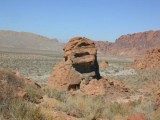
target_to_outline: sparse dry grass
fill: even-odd
[[[61,91],[54,89],[47,89],[47,93],[49,98],[53,98],[61,102],[65,102],[67,98],[67,92],[65,91]]]
[[[86,120],[94,120],[102,118],[110,120],[116,120],[117,116],[123,119],[129,115],[136,112],[141,112],[145,114],[148,120],[159,120],[160,118],[159,111],[154,111],[154,102],[152,101],[153,93],[148,94],[144,94],[144,101],[134,101],[130,104],[134,107],[131,109],[126,108],[123,103],[110,103],[107,97],[99,97],[81,96],[77,95],[73,96],[68,95],[65,91],[51,90],[47,90],[46,93],[51,98],[55,99],[59,101],[57,105],[55,106],[55,110],[59,111],[63,111],[69,115]],[[21,100],[15,101],[13,91],[14,93],[14,87],[3,85],[0,84],[0,119],[4,117],[7,118],[8,116],[13,118],[13,120],[20,120],[23,116],[25,120],[32,120],[33,116],[35,116],[34,120],[38,119],[43,120],[50,120],[51,118],[50,116],[46,116],[41,110],[41,108],[33,104],[38,102],[39,97],[45,94],[40,90],[38,91],[34,89],[30,88],[24,87],[31,97],[32,104],[27,101]],[[30,55],[24,55],[14,54],[12,55],[8,54],[4,56],[0,56],[1,58],[0,67],[12,68],[19,71],[24,75],[42,84],[46,84],[49,76],[54,65],[57,61],[56,56]],[[112,60],[112,58],[109,62],[109,66],[107,69],[102,71],[105,75],[107,73],[108,78],[114,80],[120,80],[124,83],[130,84],[132,89],[131,91],[133,95],[141,94],[137,90],[146,86],[151,82],[160,81],[160,71],[136,71],[135,70],[136,74],[130,75],[122,75],[112,76],[112,74],[115,74],[127,69],[132,63],[132,61],[125,61],[125,59],[121,60],[116,59]],[[12,75],[7,76],[3,75],[4,79],[10,83],[8,84],[13,84],[17,86],[23,86],[23,83],[19,82],[19,80],[14,78]],[[20,105],[17,103],[21,103]],[[53,108],[50,110],[54,110]]]
[[[5,120],[5,119],[18,120],[52,120],[47,118],[49,118],[49,117],[42,113],[39,107],[36,107],[36,105],[32,104],[38,101],[38,97],[40,97],[43,92],[41,90],[35,89],[31,87],[24,84],[20,78],[16,77],[14,72],[10,70],[6,70],[0,70],[0,117]],[[17,87],[20,87],[29,94],[29,101],[21,98],[18,98],[16,97]],[[33,103],[31,103],[32,101]]]
[[[26,77],[30,78],[35,81],[42,85],[46,85],[48,79],[50,75],[54,65],[61,59],[62,59],[62,55],[60,54],[53,53],[53,55],[41,54],[34,54],[16,53],[6,53],[0,52],[0,68],[10,68],[16,71],[18,71],[23,75]]]
[[[41,111],[40,107],[36,107],[35,105],[28,103],[28,102],[21,99],[15,99],[17,100],[13,100],[10,104],[9,106],[9,110],[11,117],[11,118],[15,118],[17,120],[46,120],[47,118]]]
[[[103,99],[98,98],[94,97],[84,96],[74,95],[76,96],[68,96],[66,101],[62,103],[57,104],[56,108],[57,110],[66,112],[69,115],[74,116],[80,118],[94,118],[99,116],[101,115],[97,115],[103,110],[103,103],[104,103]]]

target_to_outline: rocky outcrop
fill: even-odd
[[[106,85],[107,84],[105,80],[103,79],[99,80],[93,79],[88,83],[90,84],[85,85],[87,84],[81,83],[80,85],[80,89],[75,92],[74,94],[86,95],[90,95],[97,96],[101,95],[101,96],[105,95]]]
[[[151,49],[156,48],[160,46],[160,30],[156,31],[150,31],[142,32],[131,34],[123,35],[117,39],[114,43],[104,42],[96,42],[97,47],[99,51],[105,54],[112,55],[122,55],[135,56],[144,54],[146,51]]]
[[[105,95],[105,94],[110,96],[112,94],[121,94],[129,93],[129,87],[120,83],[121,82],[114,81],[110,81],[105,77],[101,78],[100,74],[99,73],[99,66],[97,60],[97,51],[94,42],[86,38],[78,37],[74,37],[76,38],[71,39],[66,45],[64,49],[64,60],[62,61],[54,67],[53,72],[48,82],[48,87],[52,89],[64,90],[68,90],[71,94],[90,95],[97,96],[101,95]],[[108,62],[105,61],[105,66]]]
[[[64,49],[64,60],[57,65],[54,69],[52,74],[48,82],[48,86],[51,88],[60,89],[66,89],[70,90],[72,89],[76,89],[80,88],[80,83],[84,82],[82,83],[88,84],[92,79],[96,79],[96,80],[100,79],[99,68],[97,60],[97,50],[95,46],[94,42],[86,38],[80,37],[74,37],[76,38],[72,38],[66,45]]]
[[[143,59],[137,60],[135,60],[134,64],[134,68],[137,69],[159,69],[160,67],[160,49],[156,48],[158,49],[155,49],[148,51],[147,52]]]

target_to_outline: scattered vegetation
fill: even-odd
[[[6,53],[0,52],[0,68],[3,68],[12,69],[19,72],[26,77],[30,78],[35,81],[42,85],[46,85],[46,83],[49,77],[54,65],[61,59],[62,59],[62,55],[61,54],[59,55],[55,53],[55,54],[53,53],[52,55],[48,54],[37,54],[13,53]]]
[[[4,70],[0,70],[0,118],[6,120],[4,119],[23,120],[51,120],[49,116],[44,116],[46,115],[41,112],[41,108],[32,103],[34,103],[37,102],[38,98],[39,97],[40,97],[43,92],[41,90],[35,89],[29,86],[25,85],[19,77],[16,77],[14,72],[10,70],[6,70],[6,69]],[[29,99],[18,98],[16,95],[18,86],[19,87],[23,88],[21,89],[23,90],[29,94]]]
[[[47,89],[48,97],[50,98],[54,98],[58,100],[58,101],[65,102],[67,98],[67,92],[65,91],[61,91],[54,89]]]
[[[62,111],[66,113],[71,116],[82,119],[87,120],[96,120],[101,118],[106,119],[113,120],[120,116],[122,120],[129,115],[136,112],[140,112],[145,114],[148,120],[159,120],[160,116],[158,111],[154,111],[155,105],[152,99],[153,95],[152,93],[144,94],[144,98],[142,101],[140,100],[131,101],[129,108],[125,106],[125,103],[110,103],[107,97],[79,96],[81,95],[70,95],[65,91],[60,91],[52,89],[48,89],[44,92],[43,90],[37,90],[28,86],[24,86],[23,82],[20,81],[19,78],[15,77],[12,70],[5,70],[4,72],[0,72],[0,77],[6,81],[2,83],[0,80],[0,119],[27,120],[54,120],[51,116],[44,114],[41,107],[37,107],[40,105],[34,103],[39,103],[39,98],[45,94],[50,98],[56,99],[58,101],[54,108],[55,109],[47,107],[53,111]],[[37,81],[42,84],[46,85],[49,76],[54,65],[60,57],[58,59],[54,56],[37,55],[19,54],[0,54],[1,59],[0,64],[0,68],[11,68],[19,71],[25,76]],[[122,71],[131,69],[129,67],[133,61],[128,60],[127,62],[123,60],[119,61],[115,60],[109,60],[109,67],[102,71],[103,75],[107,75],[109,79],[116,80],[120,80],[124,83],[131,85],[132,91],[131,89],[132,95],[143,94],[136,91],[152,83],[158,86],[157,81],[160,81],[160,71],[144,71],[146,70],[141,71],[137,70],[133,71],[137,74],[129,74],[117,75]],[[21,86],[22,86],[23,90],[30,96],[29,100],[19,99],[15,98],[15,88]],[[152,92],[156,91],[155,87]],[[29,58],[25,57],[29,55]]]
[[[9,111],[11,118],[15,118],[17,120],[47,120],[47,116],[44,115],[41,111],[40,107],[36,107],[35,105],[28,103],[28,102],[21,99],[15,99],[17,100],[13,100],[10,104],[9,107]]]
[[[97,117],[101,115],[97,115],[102,112],[104,103],[103,99],[98,98],[100,97],[96,97],[82,96],[76,95],[74,96],[68,96],[66,101],[62,103],[57,104],[56,109],[56,110],[60,111],[64,111],[65,112],[69,115],[74,116],[80,118],[85,118],[90,117],[90,118],[92,117],[93,118],[97,116]]]
[[[26,93],[27,92],[29,97],[29,101],[31,101],[33,103],[38,103],[41,101],[39,101],[45,93],[44,92],[43,90],[39,89],[39,90],[26,86],[25,89]]]

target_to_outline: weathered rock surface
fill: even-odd
[[[74,94],[87,95],[99,96],[99,95],[103,96],[105,94],[106,86],[107,83],[106,82],[104,79],[98,80],[94,79],[90,81],[89,84],[85,85],[87,84],[81,83],[80,88],[79,90],[74,93]]]
[[[160,48],[156,48],[158,49],[155,49],[148,51],[147,52],[143,59],[137,60],[135,60],[134,67],[134,68],[139,69],[159,69],[160,67]]]
[[[95,79],[100,79],[99,68],[97,60],[97,50],[95,46],[94,42],[86,38],[80,37],[74,37],[76,38],[72,38],[66,45],[64,49],[64,61],[60,62],[54,69],[52,74],[48,82],[48,86],[51,88],[58,89],[68,89],[68,90],[72,89],[76,89],[80,87],[80,84],[83,80],[83,83],[88,84],[90,80]]]

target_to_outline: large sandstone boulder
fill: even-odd
[[[95,46],[94,42],[86,38],[80,37],[74,37],[76,38],[72,38],[66,45],[64,49],[64,60],[57,65],[56,65],[50,78],[48,82],[48,85],[50,88],[67,90],[80,88],[80,84],[83,80],[83,83],[88,84],[90,80],[95,79],[97,80],[100,79],[99,68],[97,60],[97,50]]]

